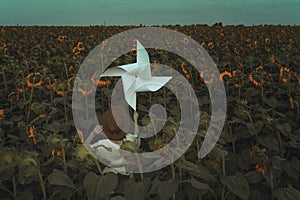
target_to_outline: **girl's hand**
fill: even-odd
[[[92,132],[90,134],[85,141],[85,144],[89,144],[87,145],[91,144],[91,143],[95,137],[97,135],[101,135],[99,134],[103,133],[103,126],[101,125],[96,125]]]
[[[101,125],[96,125],[93,131],[96,135],[101,134],[103,131],[103,126]]]

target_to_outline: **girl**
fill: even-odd
[[[115,120],[111,109],[107,110],[102,116],[100,122],[101,125],[97,125],[88,137],[85,142],[85,144],[89,145],[92,151],[96,157],[110,161],[110,165],[114,168],[106,168],[105,172],[111,171],[116,172],[123,174],[128,174],[125,171],[125,167],[124,158],[120,152],[120,147],[124,141],[129,141],[134,142],[139,148],[140,144],[140,140],[137,136],[138,128],[137,122],[138,114],[135,110],[133,117],[134,119],[134,134],[125,134],[130,128],[130,117],[124,109],[120,108],[116,108],[117,115]],[[100,138],[96,143],[90,144],[95,137],[96,136],[100,136]],[[122,125],[122,130],[118,127],[116,121]]]

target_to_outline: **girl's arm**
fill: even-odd
[[[103,126],[101,125],[96,125],[95,127],[88,137],[85,141],[85,144],[89,145],[91,143],[95,136],[100,134],[103,133]]]
[[[134,111],[134,116],[133,114],[134,122],[134,135],[138,135],[137,134],[139,130],[138,129],[137,118],[138,120],[138,115],[137,111]]]
[[[138,147],[139,147],[141,143],[141,140],[138,136],[138,130],[139,132],[137,120],[138,120],[138,114],[135,110],[134,112],[134,116],[133,114],[134,122],[134,134],[133,134],[136,139],[135,138],[136,144]]]

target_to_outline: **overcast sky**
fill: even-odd
[[[131,24],[136,25],[141,24],[150,25],[173,24],[207,24],[211,25],[216,22],[223,22],[223,24],[243,24],[247,25],[258,24],[300,24],[300,0],[203,0],[0,0],[0,25],[96,25],[100,25],[106,22],[106,25],[122,25]]]

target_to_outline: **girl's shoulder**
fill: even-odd
[[[120,149],[120,145],[116,144],[112,142],[110,141],[112,140],[106,139],[102,139],[91,145],[89,146],[92,148],[97,148],[102,147],[108,149],[116,149],[116,150]]]

